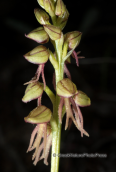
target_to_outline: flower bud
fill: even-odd
[[[55,12],[54,4],[52,0],[44,0],[44,7],[46,11],[51,15],[49,16],[54,16],[55,14],[54,10]]]
[[[48,24],[49,24],[49,18],[48,14],[44,11],[40,9],[36,9],[34,10],[35,16],[36,18],[39,23],[43,25]]]
[[[46,123],[50,121],[52,113],[51,110],[44,106],[39,106],[37,107],[30,112],[28,116],[24,118],[25,122],[36,124],[42,123]]]
[[[37,0],[37,1],[42,8],[44,8],[44,0]]]
[[[59,27],[62,31],[65,26],[68,20],[69,14],[68,10],[66,9],[62,17],[60,16],[58,16],[56,26]]]
[[[48,34],[51,39],[54,40],[60,39],[61,35],[61,31],[58,27],[51,25],[44,25],[44,28],[45,30]]]
[[[57,89],[56,87],[57,93],[59,96],[68,98],[72,96],[78,92],[76,86],[70,79],[67,78],[63,79],[57,83]]]
[[[89,106],[91,103],[90,99],[84,92],[80,91],[78,91],[78,95],[77,93],[73,98],[75,102],[78,106],[83,106],[81,107],[85,106]]]
[[[66,10],[66,8],[62,0],[57,0],[57,2],[55,12],[56,15],[62,17],[64,13]]]
[[[67,33],[66,39],[68,40],[69,44],[69,48],[72,49],[74,48],[77,43],[77,47],[79,45],[81,38],[82,33],[78,31],[75,31]]]
[[[42,64],[46,63],[49,57],[49,53],[47,49],[47,48],[42,45],[40,45],[38,46],[23,56],[30,62],[36,64]]]
[[[26,89],[25,91],[25,95],[23,96],[22,101],[26,103],[30,101],[38,98],[41,97],[41,96],[43,92],[43,86],[38,83],[40,82],[36,82],[29,84]]]
[[[47,33],[45,31],[43,27],[38,27],[40,28],[35,29],[32,31],[27,35],[25,35],[26,37],[36,41],[37,42],[43,44],[48,42],[49,41],[49,37]]]

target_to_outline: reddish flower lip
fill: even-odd
[[[44,123],[41,124],[37,124],[37,125],[33,131],[31,135],[31,137],[28,149],[27,148],[27,152],[29,151],[33,151],[31,150],[35,149],[34,156],[33,154],[32,160],[34,160],[34,163],[32,164],[36,165],[38,161],[44,158],[44,162],[47,166],[48,164],[47,159],[48,157],[50,148],[52,144],[52,133],[50,132],[49,131],[47,135],[47,123],[42,124]],[[43,141],[41,144],[41,140],[43,137]],[[41,156],[42,149],[43,151],[42,155]],[[48,125],[50,125],[49,122]],[[39,144],[38,142],[39,140]]]

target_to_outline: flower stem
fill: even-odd
[[[52,145],[51,160],[51,172],[58,172],[59,168],[59,158],[58,156],[60,152],[60,148],[61,134],[61,124],[59,120],[58,111],[58,109],[60,101],[60,97],[56,94],[56,98],[55,103],[53,109],[53,117],[55,120],[57,124],[57,127],[53,128],[55,127],[52,127]],[[64,67],[63,63],[61,62],[59,65],[59,67],[56,71],[55,69],[56,79],[56,84],[57,86],[57,82],[58,82],[63,79]],[[62,57],[60,57],[62,56],[58,57],[62,62]],[[50,126],[54,126],[54,124],[52,125],[52,121]],[[60,52],[59,54],[61,54]]]
[[[59,159],[58,155],[60,152],[60,147],[61,133],[61,124],[58,122],[57,130],[52,132],[52,146],[51,161],[51,172],[58,172],[59,168]]]

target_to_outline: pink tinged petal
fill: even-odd
[[[52,135],[50,135],[47,141],[46,150],[45,148],[45,153],[44,164],[47,165],[48,165],[47,159],[49,154],[50,148],[52,144]]]
[[[32,81],[35,82],[37,80],[38,82],[40,75],[41,74],[42,74],[42,78],[44,83],[44,88],[45,90],[46,84],[44,74],[44,68],[45,64],[43,64],[39,65],[39,66],[36,73],[37,77],[36,80]]]
[[[83,117],[80,109],[78,105],[77,107],[77,111],[78,109],[79,118],[81,123],[82,129],[83,127]]]
[[[70,98],[70,101],[73,107],[73,108],[75,115],[76,120],[78,125],[78,128],[81,132],[81,137],[83,137],[83,133],[84,134],[89,137],[89,135],[83,128],[83,117],[80,109],[75,103],[73,99],[74,98]],[[78,111],[77,112],[77,110],[78,110]]]
[[[41,97],[39,97],[37,101],[37,106],[41,106]]]
[[[24,84],[24,85],[36,82],[39,80],[40,74],[42,74],[42,77],[44,85],[44,90],[46,86],[46,84],[44,74],[44,68],[45,64],[41,64],[41,66],[40,64],[37,70],[36,74],[34,78],[32,78],[32,80]]]
[[[47,136],[47,123],[44,128],[44,142],[43,140],[44,144],[44,148],[45,148],[46,148],[46,144]],[[45,149],[43,150],[44,158],[45,156]]]
[[[71,81],[71,75],[65,63],[64,65],[64,74],[65,72],[67,76]]]
[[[44,164],[47,165],[48,165],[47,159],[49,154],[50,148],[52,144],[52,134],[50,134],[48,138],[47,136],[47,143],[45,149],[45,157],[43,153],[42,156],[41,155],[40,160],[44,158]]]
[[[44,143],[42,143],[39,148],[38,150],[34,161],[33,163],[35,166],[40,159],[40,155],[42,151],[43,148],[44,150]]]
[[[65,98],[61,97],[59,106],[58,110],[59,120],[61,124],[62,122],[62,110],[64,102],[64,99]]]
[[[43,64],[41,65],[39,65],[36,73],[37,77],[36,80],[38,81],[41,73],[42,71]]]
[[[68,128],[69,118],[71,118],[76,126],[78,128],[77,124],[73,116],[73,113],[71,108],[69,99],[68,98],[64,98],[64,102],[66,110],[66,119],[65,130]]]
[[[81,51],[78,51],[77,54],[78,58],[79,59],[86,58],[83,56],[78,56],[79,53],[80,55]]]
[[[27,148],[27,152],[32,150],[32,148],[31,148],[34,141],[34,138],[39,128],[39,124],[38,124],[33,131],[31,135],[31,137],[28,149]]]
[[[74,98],[70,98],[71,103],[72,103],[75,116],[78,126],[78,128],[81,132],[81,137],[83,137],[83,117],[81,112],[79,108],[78,110],[79,107],[77,106],[76,105],[73,99]]]
[[[37,71],[35,75],[35,77],[31,78],[33,79],[28,82],[24,83],[24,85],[25,85],[36,82],[39,80],[40,75],[42,71],[42,65],[39,65],[37,69]]]
[[[75,112],[75,116],[79,129],[81,133],[81,137],[83,137],[83,119],[82,114],[79,113],[81,112],[76,110]],[[77,109],[78,109],[78,108],[77,107]]]
[[[32,160],[34,160],[37,154],[39,147],[41,139],[43,135],[44,129],[46,124],[38,124],[40,125],[39,130],[37,136],[33,145],[33,148],[37,148],[36,149],[33,155]]]
[[[79,118],[79,116],[78,110],[76,105],[73,99],[74,98],[70,98],[70,101],[72,104],[75,115],[77,122]],[[81,117],[83,118],[81,115],[83,114],[80,115]],[[81,119],[80,122],[81,124]],[[79,123],[78,124],[80,127]],[[82,120],[83,120],[84,119],[82,119]]]
[[[77,66],[79,66],[79,63],[77,54],[74,50],[72,54],[76,61]]]
[[[89,137],[89,135],[83,128],[83,133],[87,136]]]

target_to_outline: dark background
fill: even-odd
[[[80,133],[73,124],[70,130],[64,131],[65,118],[63,121],[61,148],[61,153],[92,153],[107,154],[107,158],[60,158],[60,171],[87,172],[116,172],[116,91],[116,80],[115,82],[116,70],[115,68],[116,62],[115,56],[116,52],[116,13],[114,1],[106,1],[102,0],[92,1],[78,1],[74,0],[68,1],[64,0],[65,3],[70,14],[69,20],[65,29],[64,28],[64,33],[71,31],[78,30],[83,33],[80,45],[76,49],[77,51],[81,51],[81,55],[87,58],[79,60],[81,66],[77,67],[74,59],[72,59],[72,65],[68,65],[68,69],[71,71],[72,81],[76,84],[78,89],[86,93],[91,99],[91,106],[89,107],[81,108],[83,114],[85,130],[90,134],[89,138],[85,136],[81,138]],[[39,6],[36,0],[23,0],[19,1],[11,0],[1,0],[0,3],[0,80],[0,148],[0,172],[23,172],[50,171],[50,155],[48,160],[49,166],[45,166],[42,159],[35,167],[33,164],[32,159],[32,152],[26,153],[30,138],[31,133],[35,125],[28,124],[24,122],[24,118],[32,109],[36,107],[36,101],[25,104],[21,101],[26,87],[22,84],[28,81],[34,76],[37,66],[30,63],[24,59],[23,55],[38,45],[37,43],[25,37],[24,34],[40,26],[36,20],[33,10]],[[52,79],[53,68],[49,62],[45,66],[45,77],[48,86],[53,90]],[[42,103],[52,109],[52,105],[48,97],[44,94],[42,99]],[[47,47],[52,47],[48,43]]]

